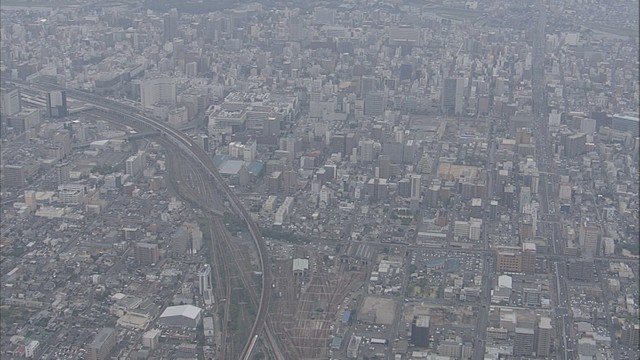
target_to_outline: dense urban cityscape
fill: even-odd
[[[489,360],[512,359],[619,360],[640,358],[639,283],[639,177],[640,143],[639,12],[637,0],[341,1],[264,1],[2,0],[0,30],[1,219],[0,240],[0,359],[368,359]]]

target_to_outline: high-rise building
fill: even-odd
[[[542,316],[539,321],[536,330],[536,344],[535,348],[537,357],[549,357],[550,349],[553,333],[551,322],[551,318]]]
[[[21,96],[20,89],[14,86],[2,86],[0,89],[0,114],[8,116],[13,115],[21,111]]]
[[[446,340],[438,344],[437,351],[438,355],[445,356],[451,358],[456,359],[460,358],[462,345],[461,343],[453,339],[449,340]]]
[[[205,304],[210,306],[214,302],[212,281],[211,280],[211,268],[207,263],[203,268],[198,274],[199,280],[199,290]]]
[[[70,162],[66,162],[62,163],[56,164],[56,176],[58,185],[62,185],[68,183],[70,179],[70,170],[71,166]]]
[[[360,158],[362,162],[372,162],[374,157],[374,141],[372,140],[362,140],[360,141],[359,142],[359,152]]]
[[[411,340],[415,347],[427,348],[429,345],[429,338],[430,320],[429,316],[420,315],[414,317],[412,324],[411,333]]]
[[[86,190],[85,185],[72,183],[70,184],[60,185],[58,188],[58,201],[64,204],[82,204],[85,200]]]
[[[117,334],[114,328],[102,328],[94,338],[92,342],[88,347],[88,360],[103,360],[108,359],[108,356],[116,344],[116,338]]]
[[[458,220],[454,222],[454,230],[453,235],[456,237],[467,238],[469,234],[470,230],[470,228],[469,221]]]
[[[146,160],[145,154],[142,152],[135,155],[130,156],[125,162],[125,173],[131,176],[136,176],[139,172],[143,170]]]
[[[66,91],[52,91],[47,94],[47,115],[51,118],[59,118],[68,115],[66,95]]]
[[[640,325],[636,324],[627,324],[622,330],[621,338],[621,342],[625,345],[631,348],[637,348],[640,344]]]
[[[263,130],[263,136],[271,138],[276,137],[277,137],[280,131],[280,118],[276,116],[268,116],[264,123]]]
[[[383,114],[386,107],[386,101],[385,94],[381,91],[373,91],[365,95],[364,101],[364,115],[377,116]]]
[[[640,120],[637,116],[633,116],[618,114],[614,114],[611,119],[611,128],[618,131],[627,132],[631,133],[635,137],[639,136],[640,126]]]
[[[390,177],[391,163],[390,157],[387,155],[380,155],[378,158],[378,177],[380,178],[387,179]]]
[[[412,139],[408,139],[404,145],[403,150],[403,162],[406,164],[413,164],[414,162],[416,149],[416,145],[414,140]]]
[[[177,9],[173,8],[168,13],[163,16],[163,38],[165,42],[169,42],[173,40],[173,38],[177,36],[177,32],[179,16]]]
[[[140,265],[149,265],[157,263],[159,259],[159,251],[158,244],[142,242],[137,242],[135,249],[135,255],[137,260]]]
[[[457,115],[462,113],[463,105],[464,83],[464,78],[448,78],[444,80],[444,84],[441,96],[441,108],[443,113],[451,115]]]
[[[159,76],[146,79],[143,80],[140,85],[141,97],[141,103],[144,108],[149,108],[160,105],[167,106],[172,106],[176,104],[177,98],[176,92],[177,90],[175,78]]]
[[[521,264],[522,258],[520,253],[516,250],[502,250],[497,252],[497,256],[496,267],[497,271],[504,272],[512,272],[517,273],[521,272]]]
[[[469,239],[473,241],[479,241],[481,236],[482,223],[482,219],[476,218],[471,218],[469,222]]]
[[[63,158],[71,154],[71,148],[72,150],[71,141],[71,136],[68,130],[61,130],[54,134],[53,139],[54,145],[58,145],[58,146],[62,147],[62,156]]]
[[[522,244],[521,261],[521,271],[526,274],[534,274],[536,269],[536,263],[537,249],[536,244],[531,242],[525,242]]]
[[[534,334],[534,330],[530,328],[520,327],[516,327],[515,332],[513,344],[513,356],[529,356],[533,354],[535,338]]]
[[[589,256],[594,256],[599,255],[600,251],[600,243],[601,229],[599,225],[592,222],[586,222],[581,225],[579,232],[579,240],[583,250],[583,254]]]
[[[2,184],[7,187],[23,187],[26,183],[26,179],[25,170],[23,165],[4,165],[2,171],[2,177],[3,181]]]
[[[289,18],[287,23],[289,39],[293,41],[301,41],[305,36],[305,30],[304,23],[301,17],[293,16]]]
[[[411,184],[411,199],[418,200],[422,199],[421,198],[421,187],[422,175],[412,174],[410,178]]]
[[[161,333],[162,332],[158,329],[153,329],[148,331],[143,334],[142,342],[143,346],[144,346],[152,350],[153,350],[157,347]]]

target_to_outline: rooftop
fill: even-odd
[[[160,316],[160,318],[164,318],[176,316],[182,316],[187,317],[192,319],[196,319],[198,317],[202,310],[201,308],[191,305],[179,305],[175,306],[168,306]]]

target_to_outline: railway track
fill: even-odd
[[[138,109],[127,104],[103,98],[94,94],[53,84],[44,83],[32,84],[19,81],[13,81],[20,88],[32,89],[36,88],[44,91],[61,90],[66,91],[68,96],[85,102],[102,112],[109,115],[120,117],[120,122],[136,128],[142,127],[160,131],[163,137],[173,143],[202,168],[216,185],[221,194],[228,200],[231,208],[236,215],[246,223],[259,255],[260,266],[263,274],[263,284],[260,295],[260,300],[256,317],[250,332],[250,341],[246,343],[243,349],[241,359],[249,360],[256,342],[255,340],[264,326],[271,296],[270,287],[264,285],[270,283],[270,268],[264,265],[267,261],[266,254],[266,248],[258,227],[233,191],[227,186],[224,180],[213,164],[212,160],[204,151],[195,144],[194,140],[182,132],[160,121],[148,117]]]
[[[211,264],[217,284],[224,285],[216,293],[219,300],[224,299],[223,308],[223,318],[221,322],[221,336],[222,342],[219,346],[219,355],[220,359],[226,359],[228,354],[233,354],[233,346],[229,344],[229,335],[230,311],[233,288],[232,283],[232,272],[229,266],[229,261],[224,248],[230,246],[228,234],[220,217],[209,213],[208,228],[211,243],[209,249],[212,259],[217,263]],[[216,201],[211,191],[211,187],[207,180],[207,177],[195,168],[191,160],[174,152],[168,152],[168,157],[175,173],[182,174],[182,179],[186,178],[187,184],[176,184],[178,193],[207,213],[206,209],[211,209]],[[173,145],[165,141],[161,141],[162,145],[171,147]],[[228,251],[232,251],[229,247]]]

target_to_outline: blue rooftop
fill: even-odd
[[[215,165],[217,169],[218,168],[226,161],[230,158],[229,155],[225,154],[218,154],[214,156],[213,159],[214,167]]]
[[[264,164],[262,162],[256,161],[254,161],[250,163],[248,169],[250,174],[257,176],[258,176],[263,172],[264,168]]]
[[[343,323],[347,323],[350,319],[351,315],[351,310],[345,310],[342,314],[341,320]]]

